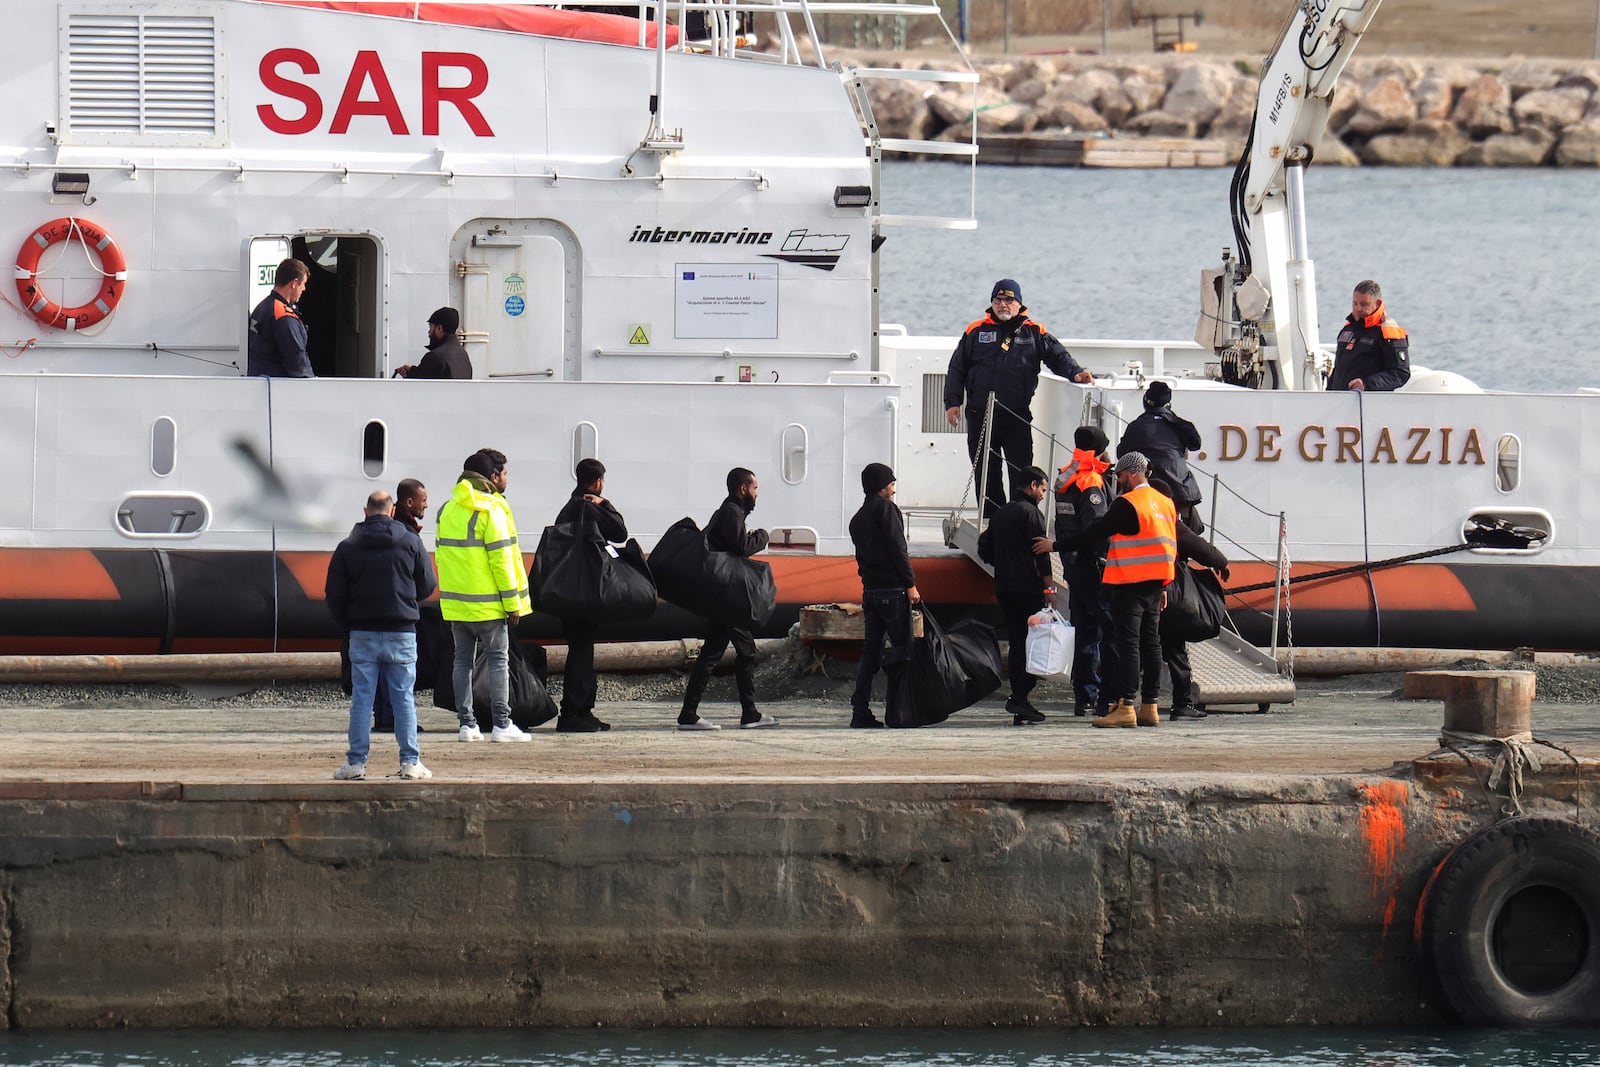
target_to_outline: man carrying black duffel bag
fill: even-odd
[[[1162,655],[1168,669],[1172,690],[1172,699],[1169,719],[1203,719],[1207,714],[1195,704],[1193,674],[1187,648],[1188,642],[1178,618],[1181,608],[1177,596],[1170,596],[1161,613],[1160,632]],[[1229,561],[1223,553],[1180,521],[1176,526],[1177,550],[1175,588],[1180,584],[1189,559],[1196,560],[1212,570],[1225,581],[1229,579]],[[1173,487],[1162,478],[1151,478],[1149,484],[1169,499],[1173,498]]]
[[[567,640],[567,656],[563,676],[563,693],[556,728],[558,732],[590,733],[610,730],[610,725],[594,716],[597,687],[594,653],[598,624],[564,615],[561,620]],[[621,543],[629,539],[624,520],[612,503],[602,495],[606,468],[599,459],[585,458],[575,468],[576,487],[552,525],[594,523],[605,541]]]
[[[715,730],[721,727],[700,717],[697,709],[712,672],[731,641],[736,654],[735,675],[742,712],[740,728],[776,726],[779,720],[758,710],[755,703],[754,675],[756,648],[752,634],[747,630],[712,621],[700,653],[690,672],[678,721],[679,730]],[[708,549],[745,557],[756,555],[767,547],[769,537],[764,529],[746,530],[746,516],[754,510],[758,494],[756,475],[747,468],[737,467],[728,472],[726,483],[728,496],[705,527],[704,534]]]
[[[881,728],[885,724],[871,713],[870,703],[873,681],[885,658],[885,643],[896,654],[887,669],[889,690],[885,704],[903,697],[894,690],[907,684],[905,674],[912,629],[911,606],[922,602],[909,559],[903,515],[893,501],[896,490],[896,476],[888,464],[868,463],[861,473],[865,502],[848,523],[863,589],[862,598],[865,633],[852,699],[851,728]]]

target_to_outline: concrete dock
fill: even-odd
[[[437,777],[421,784],[396,780],[393,737],[376,735],[368,782],[332,782],[344,749],[339,705],[246,708],[14,707],[0,709],[0,993],[8,1026],[610,1025],[1413,1024],[1439,1018],[1415,967],[1409,929],[1424,880],[1452,844],[1496,818],[1483,760],[1436,750],[1441,706],[1392,699],[1393,678],[1304,685],[1294,708],[1134,730],[1097,730],[1048,702],[1046,725],[1015,729],[993,700],[924,731],[849,731],[847,706],[810,700],[768,704],[781,728],[741,732],[733,705],[705,705],[723,732],[678,734],[670,700],[601,707],[612,733],[572,736],[542,728],[528,745],[458,744],[449,713],[423,708],[422,757]],[[1600,755],[1600,705],[1534,705],[1534,731],[1559,745],[1527,781],[1524,808],[1594,825],[1589,778]]]

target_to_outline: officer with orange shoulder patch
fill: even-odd
[[[247,376],[315,378],[307,352],[307,331],[295,305],[308,287],[310,269],[299,260],[291,258],[282,261],[276,270],[273,290],[258,304],[249,317],[247,357]]]
[[[1326,390],[1391,391],[1401,388],[1410,378],[1408,334],[1402,326],[1387,315],[1378,283],[1369,279],[1357,283],[1352,298],[1352,311],[1338,337],[1333,372],[1326,385]]]
[[[987,479],[983,515],[988,519],[1007,502],[1001,486],[1001,453],[1010,469],[1011,498],[1016,498],[1027,484],[1024,474],[1034,465],[1030,402],[1037,388],[1041,364],[1059,376],[1083,384],[1093,383],[1093,375],[1078,364],[1064,346],[1041,325],[1028,318],[1017,281],[1005,277],[992,287],[990,312],[968,326],[951,357],[947,373],[944,398],[949,424],[957,427],[965,405],[969,456],[976,466],[990,394],[994,395],[996,405],[987,460]]]

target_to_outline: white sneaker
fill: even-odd
[[[479,727],[475,725],[462,725],[459,730],[457,739],[461,742],[467,742],[480,741],[484,738]]]
[[[532,740],[531,735],[518,727],[512,722],[503,727],[495,726],[491,733],[491,741],[504,743],[517,742],[527,742]]]
[[[399,772],[399,777],[403,779],[417,780],[430,779],[434,776],[430,770],[418,761],[402,763]]]
[[[763,713],[758,720],[750,721],[741,721],[740,725],[741,729],[749,729],[776,726],[781,721],[769,714]]]
[[[350,763],[336,769],[333,775],[334,780],[346,781],[364,779],[366,772],[366,765]]]
[[[720,725],[698,717],[694,722],[686,724],[679,722],[676,728],[681,731],[713,731],[722,729]]]

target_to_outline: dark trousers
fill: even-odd
[[[594,663],[594,649],[598,627],[592,623],[563,618],[561,622],[567,639],[567,656],[563,676],[563,689],[560,711],[561,718],[582,718],[593,713],[597,692],[597,679]]]
[[[1075,645],[1071,677],[1075,702],[1083,704],[1101,706],[1102,683],[1105,676],[1102,672],[1102,656],[1110,658],[1111,635],[1113,631],[1110,613],[1104,601],[1100,569],[1097,561],[1090,557],[1079,558],[1063,555],[1063,573],[1068,583],[1068,617],[1074,629]]]
[[[1002,486],[1002,453],[1005,466],[1009,467],[1009,480],[1014,497],[1020,474],[1034,463],[1031,425],[997,406],[990,438],[990,448],[987,458],[987,491],[982,514],[986,519],[1009,500]],[[966,409],[968,456],[974,465],[975,493],[982,475],[978,468],[986,403]]]
[[[1132,701],[1137,695],[1143,703],[1156,703],[1159,697],[1161,668],[1163,664],[1159,629],[1160,609],[1164,583],[1157,581],[1105,585],[1113,622],[1117,667],[1111,695],[1113,699]]]
[[[731,641],[736,655],[735,668],[736,683],[743,720],[748,721],[760,717],[755,702],[754,670],[756,659],[756,648],[752,635],[747,631],[718,624],[712,624],[687,680],[683,705],[679,718],[680,722],[692,722],[697,716],[697,709],[712,673]]]
[[[903,589],[884,590],[864,590],[862,599],[865,633],[851,704],[854,720],[864,720],[871,717],[870,705],[874,678],[882,665],[885,669],[887,684],[886,705],[909,708],[909,675],[906,667],[912,626],[908,593]]]
[[[1045,604],[1042,588],[998,588],[996,594],[1008,643],[1008,669],[1012,701],[1024,702],[1038,680],[1026,670],[1026,641],[1028,629],[1028,618],[1039,611]]]
[[[1194,703],[1194,692],[1191,666],[1186,642],[1172,637],[1169,633],[1169,627],[1163,626],[1161,630],[1161,651],[1171,679],[1173,708],[1192,707]]]

